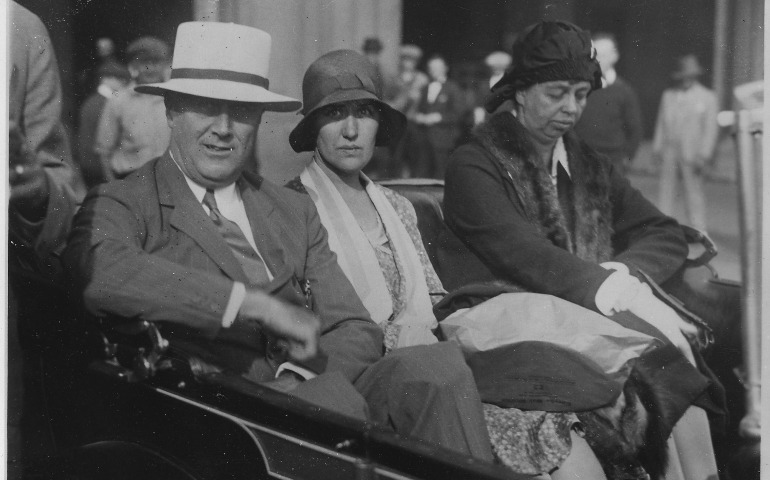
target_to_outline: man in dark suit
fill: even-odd
[[[140,92],[164,96],[172,139],[168,151],[119,182],[102,185],[90,193],[76,219],[64,258],[88,311],[99,316],[142,319],[157,322],[170,341],[217,367],[345,414],[378,421],[406,434],[489,461],[492,457],[482,409],[472,376],[456,346],[449,344],[405,348],[382,359],[383,337],[380,327],[373,323],[329,248],[326,233],[308,196],[272,185],[245,167],[253,159],[256,136],[263,111],[292,111],[300,107],[300,102],[267,90],[270,35],[248,26],[210,22],[192,22],[179,25],[170,81],[136,87]]]
[[[428,176],[443,179],[449,154],[455,147],[460,133],[459,126],[460,118],[465,108],[462,92],[457,84],[447,78],[448,67],[443,57],[436,55],[427,60],[427,68],[430,81],[423,89],[414,120],[420,127],[424,135],[420,136],[427,141],[428,146],[427,153],[412,170],[414,176]]]

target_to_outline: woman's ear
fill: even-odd
[[[517,90],[514,95],[514,100],[517,108],[523,104],[524,96],[524,91],[522,90]]]

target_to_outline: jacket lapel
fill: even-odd
[[[291,269],[286,256],[286,252],[278,235],[279,232],[284,234],[283,228],[276,218],[274,204],[259,187],[262,181],[261,177],[245,172],[237,184],[240,190],[241,196],[252,231],[254,240],[258,250],[274,277],[279,277]]]
[[[249,283],[240,264],[190,189],[182,173],[167,152],[158,164],[158,191],[161,205],[173,207],[170,219],[170,225],[192,238],[229,278],[240,282]]]

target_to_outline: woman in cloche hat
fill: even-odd
[[[717,478],[717,474],[706,413],[696,405],[707,385],[695,367],[690,340],[700,332],[652,294],[642,272],[660,284],[672,276],[686,260],[687,248],[680,226],[647,201],[614,168],[608,159],[586,146],[573,131],[592,90],[601,88],[601,71],[589,33],[572,24],[558,21],[543,21],[526,28],[512,46],[512,65],[487,98],[486,109],[491,112],[504,102],[513,101],[513,108],[494,114],[476,129],[474,140],[454,151],[446,176],[444,211],[447,224],[480,259],[486,268],[484,280],[503,281],[533,292],[553,295],[613,319],[622,318],[635,329],[659,338],[666,346],[642,356],[631,377],[639,388],[658,392],[655,401],[642,408],[635,394],[625,395],[627,404],[623,414],[612,418],[612,429],[594,415],[579,415],[586,428],[587,436],[610,478],[659,478],[665,472],[665,478]],[[655,351],[670,353],[663,368],[647,369]],[[674,429],[668,444],[668,469],[665,438]],[[672,365],[681,365],[675,376]]]
[[[386,145],[399,139],[406,124],[405,116],[382,101],[382,94],[373,68],[362,55],[350,50],[337,50],[322,56],[309,66],[303,81],[303,118],[290,134],[289,141],[295,152],[313,152],[312,161],[296,180],[289,183],[289,187],[308,193],[316,205],[322,222],[328,233],[330,246],[337,255],[338,261],[373,318],[384,329],[386,353],[396,348],[438,342],[432,331],[437,325],[431,298],[439,298],[446,293],[427,255],[418,230],[415,210],[406,198],[369,180],[362,171],[372,158],[375,146]],[[527,412],[485,404],[485,413],[492,436],[492,442],[499,459],[517,472],[532,474],[550,473],[553,478],[605,478],[597,461],[584,439],[570,429],[578,421],[573,413]]]

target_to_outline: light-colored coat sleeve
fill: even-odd
[[[73,166],[68,137],[61,119],[62,94],[57,64],[51,40],[42,22],[32,13],[12,1],[10,5],[11,49],[11,63],[8,70],[9,102],[9,127],[18,127],[25,139],[27,146],[44,169],[48,182],[49,194],[47,210],[44,220],[40,222],[30,222],[11,206],[9,213],[9,233],[15,240],[34,248],[40,257],[62,248],[78,201],[84,193],[83,187]]]

